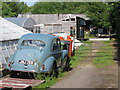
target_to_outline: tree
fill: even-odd
[[[110,7],[109,9],[110,15],[110,21],[113,29],[116,33],[119,39],[120,37],[120,22],[119,24],[120,20],[120,2],[115,2],[113,3],[109,3]]]
[[[9,7],[7,3],[2,3],[2,17],[5,17],[10,16],[11,17],[15,15],[15,12],[12,12],[11,8]]]
[[[32,12],[34,14],[47,14],[52,13],[50,14],[55,13],[80,13],[80,12],[82,9],[82,7],[79,7],[83,4],[82,3],[76,2],[36,2],[38,3],[34,4],[35,5],[31,7],[32,9],[31,13]]]
[[[85,3],[83,9],[85,11],[83,11],[86,15],[87,13],[87,16],[91,18],[94,25],[95,25],[102,28],[111,28],[111,26],[109,20],[109,11],[108,13],[107,8],[110,6],[106,3],[100,2],[91,2],[89,3]]]
[[[29,12],[29,8],[30,9],[24,2],[19,2],[18,7],[19,7],[18,10],[17,14],[21,14],[24,13],[22,14]]]
[[[0,0],[0,16],[2,16],[2,2]]]
[[[30,11],[34,14],[47,14],[52,13],[50,14],[54,13],[57,13],[57,11],[59,7],[60,3],[59,5],[59,2],[37,2],[36,5],[35,3],[33,7],[32,5],[32,11]]]
[[[16,17],[19,16],[17,15],[21,13],[25,13],[29,12],[29,7],[23,2],[2,2],[2,17]]]

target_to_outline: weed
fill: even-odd
[[[67,73],[63,72],[62,72],[61,68],[58,72],[59,74],[58,73],[58,78],[57,78],[52,75],[53,76],[49,76],[49,75],[44,78],[45,82],[46,83],[43,83],[40,85],[36,87],[33,88],[44,88],[46,89],[53,85],[62,77]],[[41,77],[41,76],[40,75],[40,77]],[[33,90],[34,90],[35,89],[33,89]]]

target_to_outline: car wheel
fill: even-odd
[[[63,61],[62,59],[62,63],[61,68],[63,72],[65,68],[66,68],[67,62],[67,57],[65,57]]]
[[[67,56],[66,63],[66,64],[63,70],[66,71],[68,71],[70,66],[70,60],[69,56]]]

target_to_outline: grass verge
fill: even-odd
[[[96,38],[96,36],[92,34],[90,36],[90,32],[85,32],[84,34],[84,38]]]
[[[50,88],[50,86],[54,85],[57,81],[61,79],[61,77],[65,76],[67,73],[68,72],[62,72],[60,69],[58,73],[59,73],[59,74],[57,78],[52,76],[48,76],[44,78],[45,82],[35,87],[33,87],[33,90],[37,90],[35,89],[38,88],[44,89],[47,90],[45,89]]]
[[[96,54],[97,54],[97,57],[94,57],[94,59],[92,63],[96,65],[97,68],[100,68],[114,64],[114,59],[113,61],[114,54],[115,52],[113,47],[112,44],[109,44],[113,42],[113,40],[109,40],[111,41],[103,41],[102,44],[103,45],[105,46],[101,46]]]
[[[75,55],[72,57],[71,58],[71,63],[70,61],[71,65],[72,69],[73,68],[81,64],[82,60],[86,60],[84,59],[89,58],[85,56],[91,51],[91,43],[92,45],[91,41],[88,41],[84,44],[86,45],[83,45],[80,47],[75,51]]]

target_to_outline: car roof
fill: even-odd
[[[44,34],[36,33],[32,33],[30,34],[26,34],[21,37],[20,40],[41,40],[45,42],[49,42],[54,40],[53,39],[57,38],[57,36],[55,36],[48,34]]]

